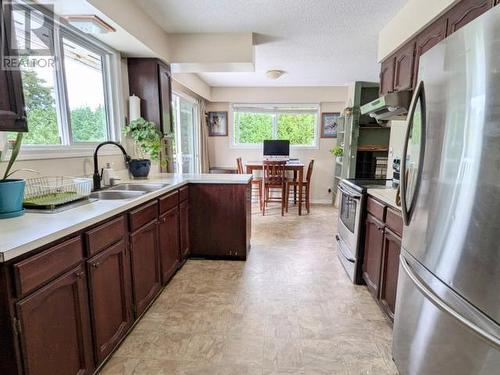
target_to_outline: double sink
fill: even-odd
[[[102,200],[123,200],[136,198],[141,196],[147,193],[156,191],[165,187],[170,184],[150,183],[123,183],[111,187],[105,190],[96,191],[90,194],[90,198]]]

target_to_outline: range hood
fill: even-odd
[[[362,115],[368,115],[374,118],[379,122],[383,122],[391,120],[405,120],[412,97],[412,90],[405,90],[403,91],[389,93],[373,101],[362,106],[360,109]]]

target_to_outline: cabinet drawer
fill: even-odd
[[[401,214],[397,211],[389,207],[387,207],[386,218],[386,224],[392,232],[396,233],[400,236],[402,236],[403,226],[403,222]]]
[[[85,233],[87,244],[87,250],[90,257],[105,249],[117,242],[123,238],[125,234],[125,218],[122,216],[120,217],[105,223]]]
[[[129,212],[129,221],[130,231],[132,232],[140,228],[146,224],[156,219],[158,214],[158,204],[156,200],[155,201],[141,206],[140,207]]]
[[[78,236],[46,250],[41,253],[14,264],[14,274],[17,294],[20,296],[25,295],[43,285],[81,262],[84,256],[83,251],[83,245],[80,237]]]
[[[368,197],[367,202],[367,211],[373,215],[373,216],[382,221],[384,221],[385,207],[385,205],[370,197]]]
[[[176,191],[164,196],[163,196],[159,198],[159,209],[160,215],[177,206],[179,201],[179,193],[180,192]]]
[[[189,186],[186,186],[179,189],[179,201],[181,202],[189,199]]]

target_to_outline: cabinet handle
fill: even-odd
[[[80,279],[84,276],[84,272],[82,271],[78,271],[80,272],[76,272],[75,276],[79,279]]]
[[[167,220],[166,217],[161,220],[162,223],[166,223]]]
[[[94,262],[90,264],[92,265],[91,266],[94,268],[98,268],[100,264],[100,262]]]

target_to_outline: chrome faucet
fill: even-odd
[[[102,176],[99,172],[98,161],[98,151],[101,147],[105,145],[112,144],[116,146],[121,150],[124,155],[125,159],[125,163],[127,166],[131,158],[126,152],[122,145],[116,142],[111,141],[108,141],[98,144],[94,152],[93,159],[94,163],[93,184],[93,191],[101,190],[101,182]]]

